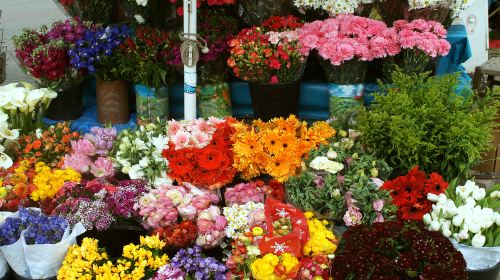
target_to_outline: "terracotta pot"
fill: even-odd
[[[130,115],[129,104],[129,85],[124,81],[105,81],[98,79],[96,85],[97,109],[98,114],[97,118],[100,123],[107,124],[117,124],[128,123]]]

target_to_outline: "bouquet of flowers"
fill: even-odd
[[[77,17],[87,21],[99,23],[105,23],[109,21],[113,6],[111,1],[95,0],[54,0],[57,4],[61,5],[66,12],[72,17]]]
[[[79,184],[73,183],[67,183],[60,189],[55,198],[55,202],[56,206],[53,212],[66,218],[71,225],[81,222],[87,230],[97,229],[99,231],[103,231],[109,228],[115,222],[127,223],[140,217],[138,211],[134,210],[134,205],[138,202],[140,197],[146,192],[145,182],[140,180],[126,180],[118,182],[107,181],[103,179],[94,179],[94,180],[83,182]]]
[[[495,266],[500,260],[500,241],[498,237],[500,232],[500,214],[497,209],[500,204],[500,185],[494,185],[486,190],[476,185],[474,181],[469,180],[463,185],[458,185],[455,179],[446,190],[445,192],[438,195],[429,193],[426,197],[433,203],[431,212],[424,215],[423,220],[429,230],[441,232],[446,237],[450,238],[455,247],[462,253],[467,262],[467,269],[474,270],[488,269]]]
[[[109,27],[103,27],[95,29],[86,29],[82,39],[76,41],[76,46],[71,48],[68,52],[71,58],[70,62],[72,66],[79,70],[83,69],[88,70],[90,74],[95,74],[101,79],[107,81],[120,80],[124,76],[129,76],[123,72],[122,67],[126,59],[124,59],[124,53],[119,47],[129,35],[126,25],[121,26]]]
[[[226,236],[229,238],[237,239],[238,236],[243,235],[248,232],[254,227],[257,226],[265,228],[265,222],[266,224],[264,209],[264,204],[258,202],[250,201],[243,204],[234,204],[230,206],[223,208],[223,213],[226,218],[228,222],[226,229],[225,228]]]
[[[211,257],[207,257],[203,256],[201,246],[195,246],[193,247],[179,250],[176,255],[172,258],[171,263],[164,266],[159,269],[153,280],[166,280],[189,279],[193,278],[200,279],[206,279],[225,280],[226,278],[225,274],[227,269],[224,264]]]
[[[15,129],[10,129],[10,125],[8,121],[9,117],[10,116],[0,110],[0,169],[8,169],[13,165],[13,161],[11,157],[5,153],[5,147],[8,141],[15,141],[19,136],[19,131]]]
[[[323,145],[318,149],[311,152],[307,161],[305,170],[297,176],[291,178],[286,184],[287,200],[304,210],[317,212],[330,219],[337,220],[343,220],[347,226],[362,224],[368,224],[394,219],[395,208],[391,203],[389,192],[379,189],[382,181],[388,178],[391,170],[385,161],[376,158],[359,142],[359,132],[352,130],[346,131],[340,130],[336,138],[327,145]]]
[[[165,125],[161,123],[151,123],[136,129],[128,129],[119,134],[113,145],[113,149],[109,155],[114,163],[116,168],[125,174],[129,175],[130,179],[146,179],[149,183],[156,184],[160,184],[165,181],[169,182],[168,178],[165,178],[166,174],[167,161],[162,156],[162,151],[167,147],[168,141],[168,137],[164,136]]]
[[[117,260],[112,262],[109,258],[105,249],[98,247],[98,240],[89,238],[84,238],[81,246],[74,245],[69,248],[57,276],[57,279],[76,279],[87,278],[89,275],[96,278],[127,279],[151,279],[160,268],[167,264],[169,258],[162,250],[166,245],[156,236],[141,237],[139,244],[130,244],[123,247],[123,255]]]
[[[228,66],[232,69],[234,75],[244,80],[257,83],[283,83],[296,81],[300,78],[303,72],[307,55],[303,52],[300,52],[301,48],[297,31],[293,30],[288,30],[279,32],[275,31],[267,31],[259,27],[252,27],[241,31],[235,38],[230,41],[230,56],[227,62]],[[283,19],[288,22],[288,18]]]
[[[235,124],[236,132],[232,137],[234,143],[233,147],[234,157],[234,167],[240,172],[242,177],[247,180],[258,176],[262,174],[268,174],[280,182],[284,182],[290,177],[298,173],[302,163],[302,158],[308,154],[311,150],[316,148],[321,144],[327,144],[327,139],[335,135],[335,131],[326,122],[319,122],[315,123],[309,128],[305,122],[300,122],[295,116],[291,116],[287,119],[279,118],[274,119],[268,122],[255,121],[249,126],[241,123]]]
[[[221,187],[231,182],[236,174],[236,170],[233,166],[232,136],[235,130],[231,126],[234,121],[230,119],[224,120],[213,118],[207,120],[199,119],[181,124],[172,120],[168,124],[168,134],[170,137],[170,142],[167,148],[163,151],[163,155],[168,161],[168,165],[169,169],[168,176],[179,182],[187,182],[197,186],[212,189]]]
[[[0,226],[0,249],[14,271],[19,275],[32,279],[41,279],[56,276],[62,260],[67,250],[70,245],[76,243],[76,237],[85,231],[80,225],[75,226],[71,232],[68,223],[64,218],[57,216],[47,216],[41,213],[40,209],[32,208],[24,208],[20,207],[19,211],[7,217]],[[50,258],[46,257],[50,254]]]
[[[85,134],[83,138],[77,140],[71,141],[71,146],[72,152],[65,155],[63,167],[70,167],[82,174],[90,172],[94,177],[112,177],[115,172],[113,162],[107,156],[110,151],[117,136],[117,132],[115,128],[108,128],[92,127],[89,133]]]
[[[366,67],[365,61],[371,61],[374,59],[397,55],[400,51],[400,47],[396,38],[395,30],[389,28],[381,21],[350,15],[340,15],[335,18],[330,18],[323,21],[317,21],[306,24],[301,28],[297,30],[301,47],[300,51],[303,55],[307,55],[311,50],[315,50],[319,54],[321,64],[325,71],[328,82],[340,84],[358,84],[364,82]]]
[[[428,195],[436,196],[444,193],[448,186],[448,183],[444,181],[441,175],[437,173],[431,173],[427,178],[426,174],[417,167],[415,167],[405,176],[401,176],[389,181],[386,181],[380,189],[390,191],[392,199],[392,203],[398,207],[398,216],[400,219],[411,220],[422,220],[422,217],[431,210],[431,202],[427,198]]]
[[[43,126],[42,120],[46,109],[47,109],[50,104],[51,100],[57,97],[57,93],[47,88],[43,88],[35,89],[33,85],[25,83],[20,87],[17,83],[13,83],[4,86],[0,86],[0,110],[9,116],[9,122],[12,129],[18,129],[21,134],[27,134]],[[13,131],[4,129],[4,135],[12,136],[15,135]]]
[[[395,279],[415,278],[428,279],[442,278],[458,280],[467,278],[467,273],[465,269],[465,261],[461,254],[454,249],[450,241],[440,233],[428,231],[421,222],[397,220],[390,222],[376,223],[372,225],[362,225],[355,227],[351,227],[344,233],[342,242],[343,244],[341,252],[336,254],[331,269],[331,276],[335,279],[345,279],[349,277],[356,279],[377,279],[391,277]],[[367,263],[367,259],[372,260]]]
[[[429,63],[431,58],[435,58],[439,56],[443,56],[447,55],[451,47],[449,42],[445,39],[447,32],[443,25],[434,21],[427,21],[422,19],[418,19],[410,22],[403,20],[394,21],[394,29],[397,34],[398,43],[402,49],[401,53],[401,57],[392,62],[396,64],[401,70],[404,73],[412,74],[413,73],[420,73],[424,72]]]
[[[49,30],[46,26],[41,27],[39,31],[29,29],[25,29],[21,35],[13,37],[15,47],[16,55],[23,69],[29,74],[34,77],[37,83],[41,86],[56,90],[65,89],[82,81],[86,71],[79,71],[71,66],[68,51],[71,47],[74,47],[77,41],[83,39],[85,29],[96,28],[89,22],[83,22],[76,18],[71,18],[63,22],[61,21],[55,22]]]
[[[326,0],[328,1],[320,0],[294,0],[294,4],[296,8],[303,9],[309,9],[322,10],[327,12],[331,16],[335,16],[341,14],[351,14],[355,13],[356,9],[357,9],[359,4],[367,1],[355,0]]]
[[[245,204],[251,201],[258,203],[264,202],[265,193],[264,192],[264,188],[265,186],[263,181],[259,180],[258,181],[245,183],[240,183],[231,188],[227,188],[224,194],[225,203],[230,206],[234,204]]]
[[[0,179],[1,183],[0,188],[0,208],[13,212],[17,211],[20,205],[26,206],[30,204],[29,195],[34,191],[33,178],[35,176],[35,172],[28,161],[20,161],[6,170],[0,172]]]

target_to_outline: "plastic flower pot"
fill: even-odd
[[[157,88],[150,88],[144,85],[134,85],[134,89],[136,94],[136,102],[137,120],[137,124],[140,125],[147,124],[153,122],[158,119],[163,120],[167,120],[169,115],[169,92],[167,87]]]
[[[497,265],[488,269],[478,270],[467,270],[469,280],[497,280],[498,278],[500,267],[500,263],[497,264]]]
[[[292,114],[297,115],[300,93],[300,80],[293,81],[295,82],[273,84],[263,83],[257,83],[249,82],[249,86],[252,100],[252,105],[255,119],[260,119],[264,121],[268,121],[274,118],[281,117],[285,118]]]
[[[97,108],[98,114],[97,118],[100,123],[105,124],[120,124],[127,123],[129,120],[130,109],[129,108],[129,87],[126,81],[104,81],[98,78],[96,85]]]
[[[214,84],[210,84],[202,85],[197,87],[197,94],[200,117],[203,118],[213,117],[222,118],[232,115],[231,98],[229,84],[225,82]]]
[[[53,120],[74,120],[80,118],[82,114],[83,87],[83,83],[79,83],[62,90],[58,91],[56,98],[52,100],[45,114],[46,117]]]

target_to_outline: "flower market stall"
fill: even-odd
[[[0,279],[145,279],[160,280],[257,279],[350,280],[381,279],[497,279],[500,263],[500,184],[483,188],[471,172],[490,148],[500,103],[491,92],[479,98],[460,65],[471,55],[462,29],[451,23],[471,1],[357,0],[304,1],[238,0],[115,0],[55,1],[70,15],[68,19],[35,29],[27,29],[14,37],[17,59],[24,70],[36,80],[33,84],[21,82],[0,86]]]

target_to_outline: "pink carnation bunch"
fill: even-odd
[[[204,148],[209,144],[216,129],[217,124],[224,122],[225,120],[211,117],[207,120],[202,119],[198,119],[191,121],[183,121],[179,122],[174,120],[169,121],[168,124],[167,132],[170,138],[171,143],[175,148],[177,150],[185,148]]]
[[[317,50],[320,56],[324,59],[329,61],[334,65],[341,65],[343,62],[355,59],[362,61],[370,61],[376,58],[382,58],[388,56],[394,56],[400,52],[400,47],[398,43],[396,33],[394,29],[388,28],[384,22],[367,18],[351,15],[340,15],[335,18],[330,18],[323,21],[316,21],[306,24],[301,28],[297,30],[301,48],[301,52],[304,56],[312,50]]]
[[[452,46],[450,44],[446,39],[447,32],[441,23],[433,21],[427,21],[422,19],[418,19],[410,22],[403,20],[394,21],[394,28],[397,34],[398,41],[402,49],[415,49],[423,51],[427,55],[431,57],[443,56],[447,54]]]
[[[241,183],[236,185],[232,188],[227,188],[227,189],[224,195],[226,204],[230,206],[234,204],[245,204],[251,201],[258,203],[260,202],[264,202],[264,190],[258,185],[254,182],[250,182],[246,183]]]

